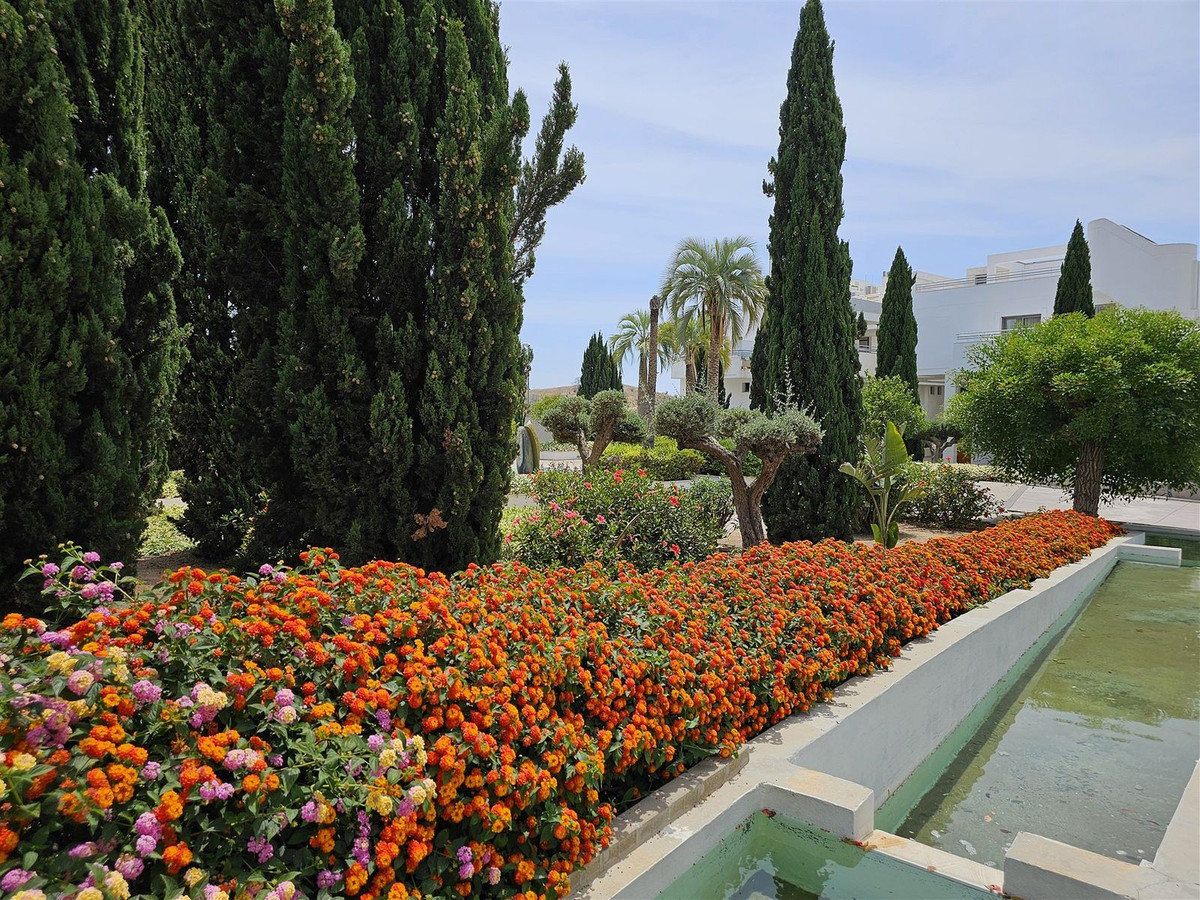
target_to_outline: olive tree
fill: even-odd
[[[628,408],[623,391],[605,390],[597,393],[590,399],[577,396],[563,397],[542,411],[541,424],[552,433],[556,441],[575,444],[585,471],[596,465],[607,447],[615,439],[639,444],[645,434],[645,424]]]
[[[1089,318],[1081,313],[1061,314],[1035,327],[1006,333],[969,350],[969,366],[956,380],[961,393],[952,400],[950,418],[961,426],[973,451],[991,453],[994,463],[1031,481],[1058,481],[1073,492],[1073,509],[1095,516],[1102,496],[1135,496],[1161,486],[1182,488],[1200,481],[1200,327],[1172,311],[1112,308]]]
[[[734,502],[744,548],[765,542],[766,536],[761,510],[762,496],[774,480],[780,466],[789,455],[814,452],[823,438],[823,430],[809,415],[793,408],[786,408],[771,417],[758,410],[738,409],[723,410],[705,395],[694,394],[665,401],[656,411],[655,432],[675,439],[680,449],[693,449],[711,456],[723,465],[731,480]],[[762,472],[752,483],[748,483],[742,467],[748,453],[762,461]],[[733,450],[722,445],[721,439],[732,442]]]

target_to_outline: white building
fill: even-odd
[[[918,272],[913,295],[913,306],[918,325],[917,357],[921,404],[929,416],[940,413],[953,390],[953,372],[966,366],[968,349],[983,340],[1023,324],[1034,324],[1052,315],[1057,284],[1067,247],[1063,245],[989,254],[986,265],[966,269],[966,277],[955,279]],[[1096,219],[1086,225],[1094,303],[1097,309],[1113,304],[1175,310],[1193,321],[1200,321],[1200,265],[1195,244],[1159,244],[1107,219]]]
[[[990,254],[985,265],[968,268],[962,279],[917,272],[913,292],[913,307],[918,326],[917,355],[920,401],[928,416],[938,415],[953,392],[953,371],[965,367],[968,347],[1019,325],[1039,322],[1052,314],[1057,284],[1066,249],[1066,244]],[[1094,303],[1098,309],[1110,304],[1176,310],[1193,321],[1200,321],[1200,265],[1195,244],[1159,244],[1107,219],[1095,219],[1086,225]],[[877,330],[884,286],[857,280],[851,282],[851,297],[855,315],[862,310],[868,323],[867,335],[858,345],[864,375],[875,373]],[[754,340],[753,330],[734,349],[724,382],[732,406],[748,406],[751,375],[749,366]],[[671,367],[671,377],[684,380],[682,361]]]

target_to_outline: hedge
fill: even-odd
[[[819,701],[843,680],[887,664],[905,642],[989,599],[1079,559],[1120,531],[1115,525],[1070,512],[1050,512],[960,537],[907,544],[885,554],[868,545],[795,543],[640,573],[628,566],[610,578],[595,567],[534,571],[517,564],[474,567],[452,578],[385,561],[344,570],[331,551],[313,551],[299,570],[263,568],[254,578],[182,568],[149,592],[125,598],[93,554],[35,566],[64,603],[99,603],[80,622],[58,631],[11,614],[0,627],[0,804],[0,887],[89,900],[104,897],[333,897],[549,897],[567,894],[570,873],[604,847],[619,807],[709,755],[727,755],[768,726]]]

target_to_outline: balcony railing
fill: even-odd
[[[933,291],[989,284],[1004,283],[1058,276],[1061,269],[1061,261],[1051,266],[1011,273],[979,275],[965,278],[915,284],[912,289],[917,292]]]

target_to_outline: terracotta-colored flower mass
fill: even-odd
[[[514,564],[470,568],[452,579],[389,561],[342,569],[333,551],[310,551],[299,570],[263,568],[255,578],[181,568],[148,593],[88,590],[103,603],[71,626],[52,632],[40,620],[8,616],[0,638],[0,888],[26,898],[187,896],[211,900],[337,896],[382,898],[479,896],[541,898],[565,896],[571,874],[606,845],[614,812],[704,757],[729,754],[766,727],[819,701],[844,679],[888,664],[904,643],[979,604],[1085,556],[1120,531],[1110,523],[1069,512],[1050,512],[960,537],[905,545],[885,554],[869,545],[796,543],[642,572],[626,566],[613,577],[594,567],[536,571]],[[70,600],[114,571],[75,554],[60,564],[38,564],[50,590]]]

